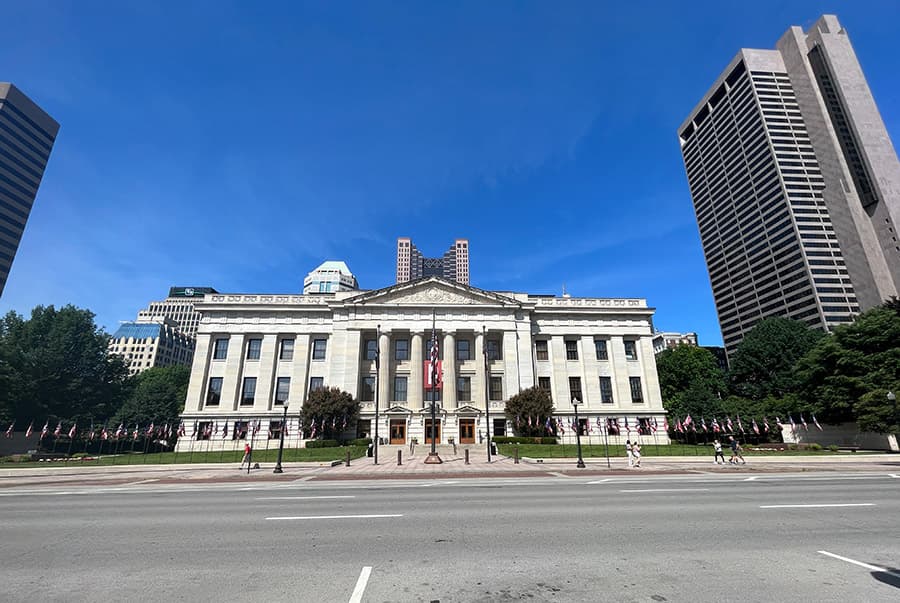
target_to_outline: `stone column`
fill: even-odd
[[[443,404],[443,408],[450,410],[457,408],[456,374],[455,351],[455,334],[452,332],[445,332],[443,344],[444,352],[444,356],[442,364],[443,374],[443,388],[442,392]]]
[[[277,334],[265,334],[262,339],[262,343],[258,369],[256,397],[253,408],[255,412],[266,411],[272,409],[275,385],[275,373],[277,353]]]
[[[484,348],[485,342],[484,337],[481,331],[477,331],[475,336],[474,351],[475,367],[476,371],[472,386],[473,390],[472,399],[473,405],[477,405],[477,401],[482,400],[484,404],[483,408],[487,409],[489,403],[486,386],[488,375],[485,374],[485,367]]]
[[[183,412],[201,411],[203,407],[205,390],[207,386],[211,354],[211,334],[197,334],[188,391]]]
[[[243,381],[242,370],[244,359],[244,345],[245,337],[244,333],[230,334],[225,364],[220,409],[224,411],[235,411],[239,409],[240,399]]]
[[[410,375],[407,394],[407,406],[414,410],[424,408],[423,387],[423,333],[411,333],[410,360]]]
[[[390,331],[381,331],[378,342],[379,362],[379,368],[377,378],[377,383],[380,411],[390,407],[391,396],[390,368],[392,360],[390,346],[391,342]]]

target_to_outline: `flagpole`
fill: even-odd
[[[605,450],[606,457],[608,469],[611,469],[611,466],[609,454],[608,433],[608,424],[604,418],[603,432],[604,436]]]
[[[492,463],[491,430],[490,409],[489,370],[489,362],[487,352],[487,346],[486,327],[483,325],[482,329],[483,333],[482,341],[483,347],[483,356],[485,380],[485,401],[486,423],[487,445],[487,462]]]
[[[378,460],[379,442],[378,438],[379,430],[379,406],[380,398],[379,394],[380,386],[380,339],[381,335],[380,330],[380,324],[376,326],[375,354],[375,366],[376,370],[375,377],[375,390],[374,394],[375,412],[375,423],[373,445],[373,464],[378,466]]]
[[[432,340],[432,345],[429,358],[430,362],[429,368],[431,379],[430,383],[431,387],[431,410],[430,408],[431,422],[430,426],[431,432],[431,450],[424,462],[426,464],[440,464],[443,462],[436,450],[436,400],[438,355],[436,332],[436,314],[433,309]]]
[[[255,443],[255,430],[251,423],[249,426],[251,431],[250,435],[251,439],[250,450],[248,456],[248,461],[247,474],[249,475],[252,463],[252,458],[253,450]]]

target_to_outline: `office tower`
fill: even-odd
[[[150,368],[178,365],[190,366],[193,358],[195,339],[179,330],[178,325],[169,319],[161,318],[153,321],[124,322],[111,337],[108,346],[108,354],[121,356],[129,368],[129,374],[134,375]]]
[[[397,284],[432,276],[437,276],[463,284],[469,284],[469,248],[467,239],[456,239],[453,245],[439,258],[425,258],[408,237],[400,237],[397,242]]]
[[[208,287],[170,287],[168,297],[164,300],[151,302],[147,308],[139,311],[137,318],[137,323],[162,323],[168,321],[180,332],[192,338],[196,335],[201,316],[194,306],[195,302],[202,302],[206,294],[217,293],[215,289]]]
[[[333,293],[339,291],[353,291],[359,289],[356,277],[352,274],[346,263],[342,261],[326,261],[309,273],[304,280],[303,293]]]
[[[59,128],[59,124],[41,109],[12,84],[0,82],[0,296],[4,288]]]
[[[806,32],[796,26],[787,31],[773,50],[741,49],[679,129],[679,137],[726,350],[731,354],[744,335],[763,317],[783,316],[807,322],[812,327],[828,330],[897,293],[900,280],[900,248],[895,227],[900,221],[900,164],[847,35],[835,16],[825,15]]]

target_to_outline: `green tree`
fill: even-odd
[[[521,391],[507,400],[505,408],[506,417],[513,424],[515,433],[522,436],[537,436],[548,435],[545,426],[547,419],[552,416],[554,409],[549,393],[543,388],[536,386]],[[533,423],[529,426],[529,417]]]
[[[21,425],[47,418],[54,420],[102,421],[114,414],[123,401],[127,385],[127,368],[121,359],[107,354],[108,335],[95,325],[93,312],[69,305],[57,310],[54,306],[39,306],[34,308],[30,318],[26,319],[11,311],[0,320],[0,411]]]
[[[323,387],[311,391],[301,409],[301,419],[304,425],[309,427],[314,421],[317,426],[316,431],[317,435],[326,439],[337,439],[342,434],[344,424],[351,425],[357,420],[360,409],[360,404],[351,394],[336,387]],[[312,431],[306,426],[305,431],[308,435]],[[324,429],[321,428],[324,420]]]
[[[190,366],[170,366],[168,367],[156,367],[145,370],[134,379],[135,383],[127,399],[117,413],[112,423],[137,424],[143,425],[151,423],[158,425],[175,424],[181,412],[184,408],[190,376]]]
[[[804,322],[779,317],[763,319],[746,335],[738,346],[732,359],[729,374],[732,390],[736,395],[756,400],[762,400],[768,397],[779,398],[796,391],[798,383],[794,373],[795,363],[815,346],[825,333],[809,328]]]
[[[820,421],[835,423],[860,419],[866,415],[865,423],[877,426],[883,417],[892,411],[885,392],[896,391],[900,383],[900,315],[888,307],[878,307],[861,314],[853,323],[836,327],[831,335],[823,339],[797,363],[796,370],[800,398],[816,412]]]
[[[725,395],[726,389],[725,375],[719,367],[714,355],[704,348],[682,344],[662,352],[657,358],[657,367],[664,405],[667,410],[676,416],[692,415],[697,417],[714,415],[721,410],[721,397]]]

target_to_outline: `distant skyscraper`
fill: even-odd
[[[847,35],[835,16],[825,15],[805,33],[797,26],[787,31],[773,50],[741,49],[679,129],[682,151],[725,345],[729,355],[754,323],[768,316],[787,316],[826,331],[897,293],[900,282],[900,246],[895,229],[900,222],[900,164]]]
[[[218,292],[210,287],[170,287],[168,297],[164,300],[151,302],[147,308],[139,311],[137,318],[137,323],[171,323],[176,329],[192,338],[196,335],[201,317],[200,313],[194,308],[194,303],[203,301],[205,294]]]
[[[358,290],[357,278],[352,274],[346,263],[342,261],[326,261],[319,266],[304,278],[303,294],[316,293],[333,293],[339,291],[351,291]]]
[[[448,280],[469,285],[469,248],[467,239],[456,239],[455,243],[445,252],[442,258],[425,258],[412,242],[410,238],[402,237],[397,239],[397,283],[402,283],[432,276],[439,276]]]
[[[0,82],[0,296],[4,288],[59,128],[59,124],[10,83]]]

